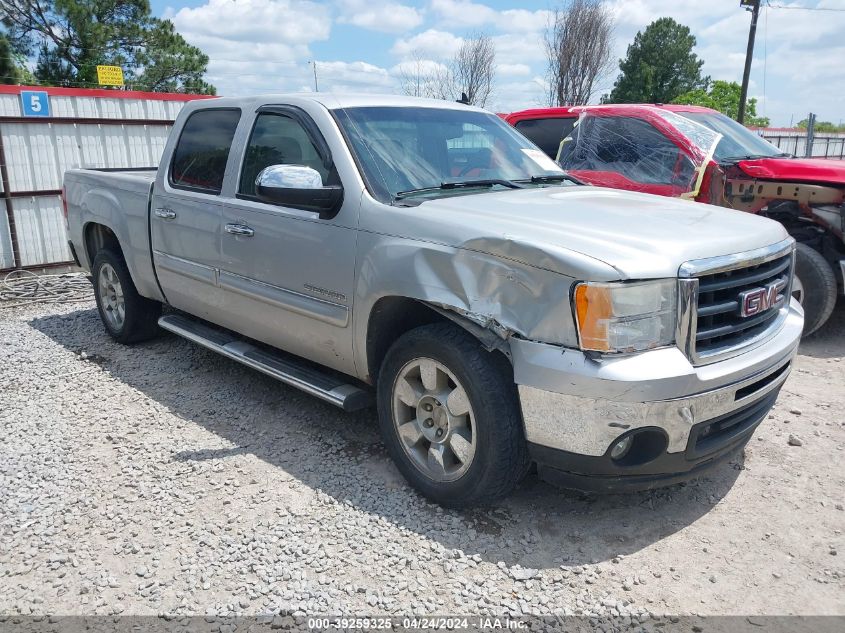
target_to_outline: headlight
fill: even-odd
[[[634,352],[669,345],[675,341],[677,280],[671,279],[633,283],[582,283],[577,286],[574,294],[575,308],[581,348],[585,350],[605,352]]]

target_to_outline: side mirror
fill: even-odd
[[[319,213],[321,218],[331,217],[339,208],[343,199],[343,188],[339,186],[324,186],[319,172],[308,166],[280,164],[266,167],[256,176],[256,197],[263,202],[291,207]]]

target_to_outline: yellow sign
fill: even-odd
[[[112,66],[98,65],[97,68],[98,83],[101,85],[118,86],[124,86],[124,81],[122,68],[118,66]]]

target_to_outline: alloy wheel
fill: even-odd
[[[99,293],[103,312],[105,318],[112,329],[119,332],[122,328],[125,320],[125,303],[123,291],[119,278],[116,271],[112,265],[108,263],[104,263],[100,268],[98,276]]]
[[[428,477],[439,482],[453,481],[462,477],[471,464],[476,450],[477,439],[474,414],[465,389],[450,370],[440,362],[427,358],[416,358],[405,364],[397,375],[393,388],[393,419],[403,449],[415,466]]]

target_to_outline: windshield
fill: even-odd
[[[722,114],[714,112],[682,112],[682,116],[704,125],[714,131],[724,135],[716,147],[714,158],[719,162],[749,158],[780,156],[785,155],[781,150],[734,120]]]
[[[533,178],[561,176],[564,172],[538,148],[495,115],[471,110],[424,107],[354,107],[336,111],[340,124],[348,138],[371,191],[376,198],[388,202],[417,193],[421,196],[459,195],[474,187],[442,187],[451,183],[471,185],[476,182],[488,190],[506,186],[516,181],[529,181]]]

